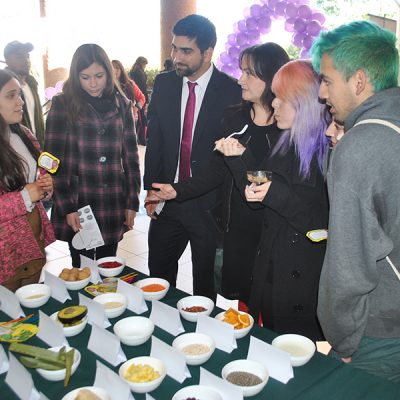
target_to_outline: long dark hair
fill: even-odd
[[[118,60],[112,60],[112,64],[114,69],[116,69],[120,70],[119,83],[120,86],[123,92],[126,96],[129,99],[133,101],[135,100],[134,95],[134,84],[133,80],[129,77],[121,62]]]
[[[270,111],[270,116],[266,123],[273,119],[273,113],[272,102],[275,96],[274,95],[271,88],[273,78],[276,72],[285,64],[289,61],[289,56],[283,48],[277,44],[272,42],[268,42],[266,43],[252,46],[246,49],[240,54],[239,63],[241,68],[243,60],[246,60],[251,73],[266,83],[264,91],[261,96],[261,102],[266,110]],[[251,112],[253,105],[251,101],[242,100],[241,104],[232,107],[232,111],[235,112],[242,113],[246,119],[251,117]]]
[[[81,71],[89,67],[94,63],[101,65],[105,70],[107,79],[102,97],[111,97],[119,87],[114,77],[113,68],[110,60],[105,51],[99,46],[95,44],[82,44],[75,52],[72,59],[70,68],[69,77],[63,87],[63,92],[67,101],[68,115],[70,122],[82,115],[87,103],[82,95],[82,90],[80,82],[79,75]]]
[[[20,124],[8,125],[1,114],[0,115],[0,186],[8,192],[22,190],[27,183],[26,174],[27,166],[25,161],[13,148],[10,143],[9,134],[9,129],[18,135],[26,146],[34,159],[38,159],[39,152],[24,133]],[[0,70],[0,90],[12,79],[16,79],[7,70]]]

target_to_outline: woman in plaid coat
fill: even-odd
[[[115,256],[118,243],[126,229],[132,229],[139,204],[140,176],[135,128],[131,104],[125,96],[121,95],[115,80],[111,62],[102,48],[94,44],[84,44],[77,49],[72,59],[69,78],[64,85],[63,94],[54,98],[46,123],[46,134],[45,149],[61,159],[60,167],[55,177],[55,189],[51,219],[58,239],[69,242],[73,265],[80,266],[80,253],[94,259],[94,251],[78,251],[73,248],[71,242],[74,235],[81,227],[77,209],[90,204],[106,245],[96,248],[96,258]]]

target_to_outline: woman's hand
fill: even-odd
[[[39,185],[38,181],[35,181],[35,182],[25,185],[25,189],[27,190],[30,197],[32,203],[35,203],[43,199],[45,196],[46,191]]]
[[[125,211],[125,218],[124,225],[130,230],[132,230],[134,225],[134,220],[136,216],[136,211],[127,209]]]
[[[67,214],[66,217],[66,221],[67,223],[71,228],[74,232],[78,232],[82,227],[80,223],[80,221],[79,216],[77,212],[72,212],[74,213]]]
[[[258,186],[254,184],[250,186],[246,186],[245,191],[245,196],[247,201],[250,202],[262,202],[264,199],[269,189],[272,182],[270,181]]]
[[[236,139],[230,138],[227,139],[223,138],[215,142],[215,149],[222,153],[225,156],[238,156],[242,155],[246,148]]]
[[[152,197],[147,199],[152,200],[169,200],[174,199],[177,197],[177,193],[173,187],[169,184],[153,183],[152,186],[155,189],[159,189],[159,191],[151,191]]]
[[[53,190],[53,179],[51,175],[47,173],[43,175],[39,174],[38,179],[37,177],[37,182],[44,192],[44,197],[46,197],[48,193],[52,192]]]

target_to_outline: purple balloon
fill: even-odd
[[[298,15],[300,18],[309,19],[312,15],[311,8],[306,5],[301,5],[298,9]]]
[[[288,18],[285,22],[285,30],[288,32],[293,32],[295,31],[294,26],[295,19],[293,18]]]
[[[241,32],[245,32],[247,31],[246,22],[245,20],[241,20],[239,21],[238,21],[237,25],[238,27],[238,31]]]
[[[321,27],[318,21],[313,20],[309,22],[306,29],[307,33],[312,36],[317,36],[319,33],[321,29]]]
[[[232,64],[232,60],[230,56],[229,56],[227,52],[223,52],[222,54],[221,52],[220,59],[223,64]]]
[[[260,32],[256,29],[252,30],[247,31],[248,41],[250,43],[256,44],[254,43],[257,42],[260,36]]]
[[[251,18],[246,19],[246,28],[247,28],[245,32],[247,33],[247,31],[252,30],[258,29],[257,28],[257,22],[254,18],[250,17]]]
[[[316,12],[312,14],[312,19],[317,21],[322,25],[324,24],[326,20],[325,16],[321,13],[320,12]]]
[[[281,1],[276,4],[274,9],[277,16],[283,16],[285,15],[285,11],[287,3],[283,1]]]
[[[279,1],[280,0],[268,0],[268,5],[270,9],[274,9],[276,5]]]
[[[269,16],[265,16],[261,18],[260,18],[258,26],[260,33],[264,34],[269,32],[271,28],[271,24],[272,24],[271,20]]]
[[[269,5],[263,5],[261,9],[261,13],[260,18],[262,18],[264,16],[270,16],[271,12],[273,13],[273,11],[267,6]]]
[[[288,3],[296,4],[299,3],[299,0],[287,0],[287,4]]]
[[[253,17],[258,17],[262,14],[261,13],[262,6],[258,4],[255,4],[250,7],[250,15]]]
[[[238,33],[236,37],[236,41],[238,46],[240,47],[246,44],[247,42],[247,35],[243,33]]]
[[[308,35],[306,35],[303,37],[303,41],[302,43],[304,48],[309,50],[312,45],[313,41],[313,37]]]
[[[286,7],[286,16],[289,18],[295,18],[297,15],[297,6],[292,3],[288,3]]]
[[[250,8],[249,7],[245,7],[247,8],[244,8],[243,13],[244,17],[247,18],[251,16]]]
[[[234,60],[238,59],[240,53],[240,49],[238,47],[234,46],[231,46],[227,51],[228,54],[232,60]]]
[[[303,48],[300,53],[299,58],[302,59],[308,59],[310,58],[309,51],[308,49]]]
[[[227,43],[231,45],[235,45],[236,43],[236,38],[235,34],[229,34],[227,38]]]
[[[294,22],[294,27],[295,31],[300,32],[298,33],[304,32],[307,26],[307,23],[301,18],[296,18]]]
[[[292,38],[292,42],[295,46],[300,47],[304,46],[303,45],[303,40],[305,36],[303,33],[295,33]]]
[[[234,70],[232,67],[233,66],[227,65],[222,65],[221,70],[223,72],[229,75],[232,75]]]

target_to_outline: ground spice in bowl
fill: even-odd
[[[182,352],[186,355],[198,355],[207,353],[210,351],[210,347],[208,345],[202,344],[191,344],[182,348]]]
[[[196,313],[201,312],[207,311],[207,309],[205,307],[201,306],[194,306],[190,307],[182,308],[183,311]]]
[[[262,379],[256,375],[248,372],[242,371],[235,371],[230,373],[226,376],[226,380],[233,384],[240,386],[254,386],[259,384],[262,383]]]
[[[141,288],[142,291],[147,292],[158,292],[166,289],[165,286],[164,286],[160,284],[149,284],[142,287]]]

